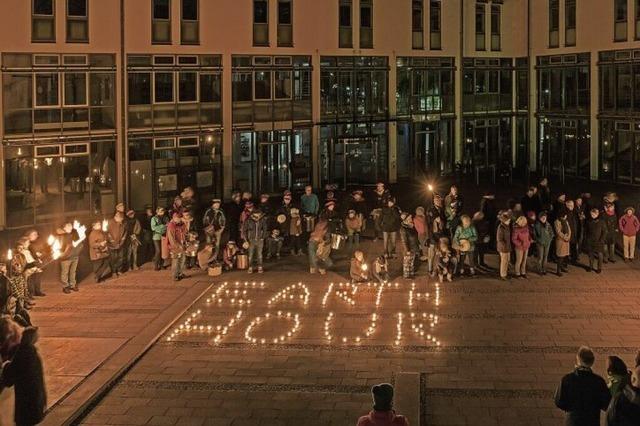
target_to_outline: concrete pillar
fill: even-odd
[[[223,64],[222,79],[224,83],[222,86],[223,130],[222,139],[222,156],[223,178],[223,195],[230,195],[233,188],[233,167],[232,158],[233,140],[232,117],[232,67],[231,54],[225,54],[223,57]]]
[[[395,183],[397,180],[397,123],[394,121],[389,121],[388,128],[388,178],[390,183]],[[393,52],[389,59],[389,66],[388,99],[389,116],[394,118],[397,114],[396,94],[397,80],[396,52]]]
[[[598,51],[592,51],[590,65],[590,121],[590,160],[590,175],[592,180],[597,180],[599,175],[599,122],[597,117],[599,108],[599,82],[598,59]]]
[[[312,123],[319,123],[321,119],[321,78],[320,55],[319,50],[316,50],[312,57],[313,72],[312,73]],[[312,170],[312,184],[317,188],[320,184],[320,154],[319,150],[320,136],[320,126],[314,124],[312,131],[312,144],[311,148]]]

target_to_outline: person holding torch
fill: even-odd
[[[81,226],[77,221],[73,223],[69,222],[64,224],[62,228],[58,230],[60,245],[60,249],[61,281],[64,293],[68,295],[72,291],[78,291],[77,280],[77,269],[80,253],[82,249],[84,239],[86,238],[86,227]]]

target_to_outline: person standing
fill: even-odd
[[[289,237],[290,239],[291,254],[300,256],[303,255],[303,251],[302,244],[303,246],[302,235],[303,234],[302,227],[302,220],[299,209],[294,207],[290,211],[291,216],[290,221]]]
[[[553,228],[548,221],[548,215],[546,211],[542,211],[538,216],[538,220],[534,226],[534,239],[537,248],[539,275],[546,275],[546,268],[551,245],[554,240],[554,233]]]
[[[618,218],[617,218],[614,204],[610,203],[605,204],[603,218],[605,229],[606,230],[605,249],[604,255],[605,255],[604,263],[610,262],[611,263],[615,263],[615,250],[619,229]]]
[[[570,254],[571,230],[567,220],[567,212],[564,208],[557,211],[557,219],[555,220],[554,227],[556,237],[555,240],[555,251],[557,267],[556,275],[562,276],[563,272],[568,272],[567,265],[567,258]]]
[[[211,206],[205,213],[203,219],[203,226],[206,238],[206,244],[213,244],[214,249],[212,255],[214,259],[217,259],[219,254],[222,238],[224,232],[226,227],[226,217],[224,212],[221,208],[221,199],[213,199]]]
[[[139,220],[135,216],[135,210],[129,210],[126,215],[126,220],[128,240],[126,247],[126,263],[128,266],[129,270],[139,270],[138,261],[138,256],[140,248],[142,244],[141,236],[142,232],[142,228]]]
[[[627,384],[614,397],[607,410],[606,423],[607,426],[635,426],[640,425],[640,367],[636,367],[631,374],[631,383]]]
[[[89,235],[88,241],[89,247],[89,255],[92,263],[95,281],[96,283],[100,283],[105,280],[107,276],[111,273],[109,266],[109,252],[107,236],[102,229],[101,221],[97,221],[92,224],[92,230]]]
[[[37,425],[44,419],[47,402],[47,398],[42,361],[35,345],[38,338],[37,329],[32,327],[23,328],[7,316],[2,316],[0,320],[0,359],[2,363],[2,368],[0,374],[0,390],[4,387],[14,387],[15,393],[14,419],[16,425]]]
[[[570,250],[570,261],[573,266],[578,265],[579,255],[580,250],[579,245],[579,219],[577,211],[575,209],[575,204],[573,200],[565,200],[565,205],[567,213],[567,221],[569,225],[571,231]]]
[[[382,209],[380,221],[380,227],[383,233],[383,240],[384,252],[386,256],[392,258],[392,259],[397,257],[396,248],[397,235],[401,226],[400,210],[395,204],[395,199],[390,197],[387,201],[387,205]]]
[[[551,191],[548,183],[548,179],[544,176],[540,181],[537,188],[537,194],[540,200],[540,206],[542,210],[550,211],[552,208],[552,204]]]
[[[330,256],[331,250],[331,245],[329,241],[329,223],[325,220],[320,220],[316,225],[313,232],[310,235],[308,243],[308,252],[310,268],[310,273],[315,274],[317,270],[322,275],[326,274],[326,269],[333,267],[333,262]],[[319,267],[319,262],[322,262],[324,267]]]
[[[72,291],[78,291],[77,280],[77,268],[79,260],[79,256],[82,249],[82,243],[77,232],[73,227],[73,223],[66,223],[61,230],[57,230],[60,239],[61,249],[60,263],[61,267],[61,280],[63,287],[63,293],[68,294]]]
[[[590,219],[587,223],[586,228],[586,239],[585,243],[589,256],[589,264],[588,271],[594,271],[594,260],[597,260],[597,266],[595,270],[596,273],[601,273],[603,258],[604,247],[606,236],[606,231],[603,223],[600,217],[598,209],[595,208],[590,211]]]
[[[164,265],[164,261],[162,257],[162,238],[166,236],[166,231],[169,220],[165,213],[165,209],[159,206],[156,210],[156,215],[152,218],[150,223],[154,248],[154,254],[153,261],[155,270],[158,271],[162,269]]]
[[[627,385],[630,384],[630,375],[626,365],[622,359],[617,356],[609,356],[607,360],[607,385],[610,391],[612,398],[616,396],[620,392],[622,392]]]
[[[528,254],[531,243],[531,236],[527,218],[524,216],[519,216],[517,220],[512,232],[512,243],[516,253],[515,266],[515,278],[526,278],[526,267]]]
[[[187,277],[184,272],[186,258],[185,253],[186,237],[186,233],[182,218],[182,216],[178,213],[173,213],[172,218],[167,227],[167,234],[168,246],[171,259],[171,263],[172,277],[174,281],[179,281]]]
[[[592,369],[595,359],[594,352],[590,348],[582,346],[579,350],[576,357],[576,366],[574,371],[564,376],[556,391],[554,399],[555,405],[566,413],[566,426],[600,426],[600,411],[606,410],[611,398],[610,393],[603,378],[593,373]]]
[[[627,207],[625,210],[625,214],[620,217],[619,222],[619,229],[622,234],[623,244],[624,261],[629,262],[633,261],[635,257],[636,237],[637,233],[640,232],[640,222],[635,214],[635,209],[631,207]]]
[[[510,226],[511,218],[510,214],[506,212],[502,212],[499,217],[499,223],[496,234],[496,247],[500,257],[500,266],[499,271],[501,280],[506,281],[508,278],[508,268],[512,246],[511,241],[511,231]]]
[[[409,423],[405,417],[401,415],[397,415],[393,409],[394,388],[391,384],[383,383],[372,387],[372,393],[374,405],[373,410],[368,414],[359,418],[356,426],[409,426]]]
[[[231,197],[231,201],[226,205],[224,210],[226,221],[226,226],[229,232],[229,240],[239,242],[240,240],[240,220],[244,207],[242,203],[240,191],[234,191]]]
[[[125,222],[125,217],[122,213],[118,212],[108,222],[108,235],[110,255],[111,270],[116,277],[121,275],[123,271],[125,259],[125,250],[128,237],[127,230],[127,225]]]
[[[248,219],[243,223],[242,234],[249,245],[248,262],[248,274],[253,273],[254,262],[257,267],[257,273],[263,273],[263,251],[265,239],[268,237],[268,229],[265,217],[259,209],[254,209]]]
[[[45,256],[46,242],[41,239],[37,230],[31,228],[25,235],[29,243],[28,248],[35,263],[41,270],[32,274],[29,278],[28,283],[29,290],[33,296],[42,297],[46,295],[42,290],[41,282],[42,274],[42,268],[44,264],[43,260]]]
[[[471,219],[468,215],[461,215],[461,223],[455,230],[453,241],[453,247],[457,250],[459,255],[458,268],[458,272],[463,275],[464,271],[465,260],[468,262],[470,275],[475,275],[475,267],[474,258],[475,246],[478,239],[477,230],[473,225]]]
[[[142,256],[142,262],[145,263],[153,258],[154,247],[153,240],[153,233],[151,227],[151,221],[154,215],[153,210],[151,205],[145,205],[145,212],[140,219],[140,223],[142,230],[141,237],[142,235],[142,244],[141,248]]]
[[[301,206],[303,215],[316,216],[318,215],[320,207],[319,200],[317,196],[313,191],[312,186],[308,185],[305,188],[305,193],[301,197]]]
[[[527,214],[530,212],[535,212],[537,215],[541,210],[541,204],[540,199],[537,194],[537,188],[534,186],[530,186],[525,194],[522,198],[520,203],[525,214]]]
[[[391,194],[386,188],[384,182],[378,182],[375,189],[373,193],[373,209],[371,213],[372,218],[374,223],[374,240],[377,240],[383,233],[381,225],[381,218],[382,211],[387,205],[387,201],[391,198]]]

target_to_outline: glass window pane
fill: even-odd
[[[631,65],[621,65],[617,67],[618,71],[617,80],[617,107],[621,109],[628,109],[631,107],[632,95],[632,86]]]
[[[153,19],[159,19],[166,20],[170,19],[170,0],[153,0]]]
[[[372,26],[372,11],[371,7],[369,5],[365,6],[362,6],[360,12],[360,23],[361,27],[367,28],[371,28]]]
[[[258,23],[267,24],[268,22],[268,2],[263,0],[254,0],[254,23]]]
[[[92,106],[114,106],[115,84],[115,75],[110,73],[90,73],[90,98]]]
[[[128,78],[128,101],[129,105],[147,105],[151,104],[151,73],[129,73]]]
[[[87,105],[87,96],[86,92],[87,86],[87,77],[86,73],[64,73],[64,105],[66,106],[79,105],[77,106]]]
[[[254,100],[266,100],[271,99],[271,71],[258,71],[254,73],[255,78]]]
[[[34,223],[34,212],[37,187],[37,182],[35,181],[34,168],[35,161],[33,158],[32,148],[28,147],[17,148],[15,147],[5,147],[4,150],[5,185],[6,219],[8,227],[17,227],[31,225]],[[42,195],[38,194],[41,199]]]
[[[275,99],[291,99],[292,77],[292,71],[276,71],[275,76]]]
[[[412,5],[412,27],[413,31],[421,31],[423,28],[423,0],[413,0]]]
[[[191,20],[193,21],[198,20],[198,0],[182,0],[182,14],[181,16],[183,20]]]
[[[289,0],[280,0],[278,4],[278,23],[281,24],[287,24],[287,25],[292,23],[292,19],[291,1]]]
[[[87,0],[66,0],[69,2],[67,3],[68,7],[67,10],[68,16],[75,17],[87,17]]]
[[[193,102],[197,101],[197,72],[179,72],[179,102]]]
[[[174,102],[174,74],[170,72],[156,72],[154,76],[155,85],[154,90],[154,102]]]
[[[40,15],[53,16],[54,12],[53,5],[53,0],[33,0],[33,13],[36,15]]]
[[[36,75],[36,107],[53,106],[59,106],[58,74],[56,73],[48,74],[40,73]]]
[[[221,79],[219,74],[200,74],[200,102],[220,102],[221,96]]]
[[[350,2],[346,3],[342,1],[339,8],[339,25],[343,27],[348,27],[352,26],[351,11],[352,7]]]

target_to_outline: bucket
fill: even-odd
[[[212,276],[212,277],[216,276],[220,276],[222,273],[222,269],[221,265],[216,265],[208,268],[208,276]]]
[[[316,222],[316,217],[314,216],[305,216],[304,218],[305,222],[305,226],[306,232],[313,232],[315,228]]]
[[[241,254],[237,256],[237,268],[241,270],[244,270],[248,268],[248,256],[245,254]]]
[[[331,248],[334,250],[339,250],[345,242],[346,238],[345,236],[341,234],[334,233],[332,234],[331,235]]]

